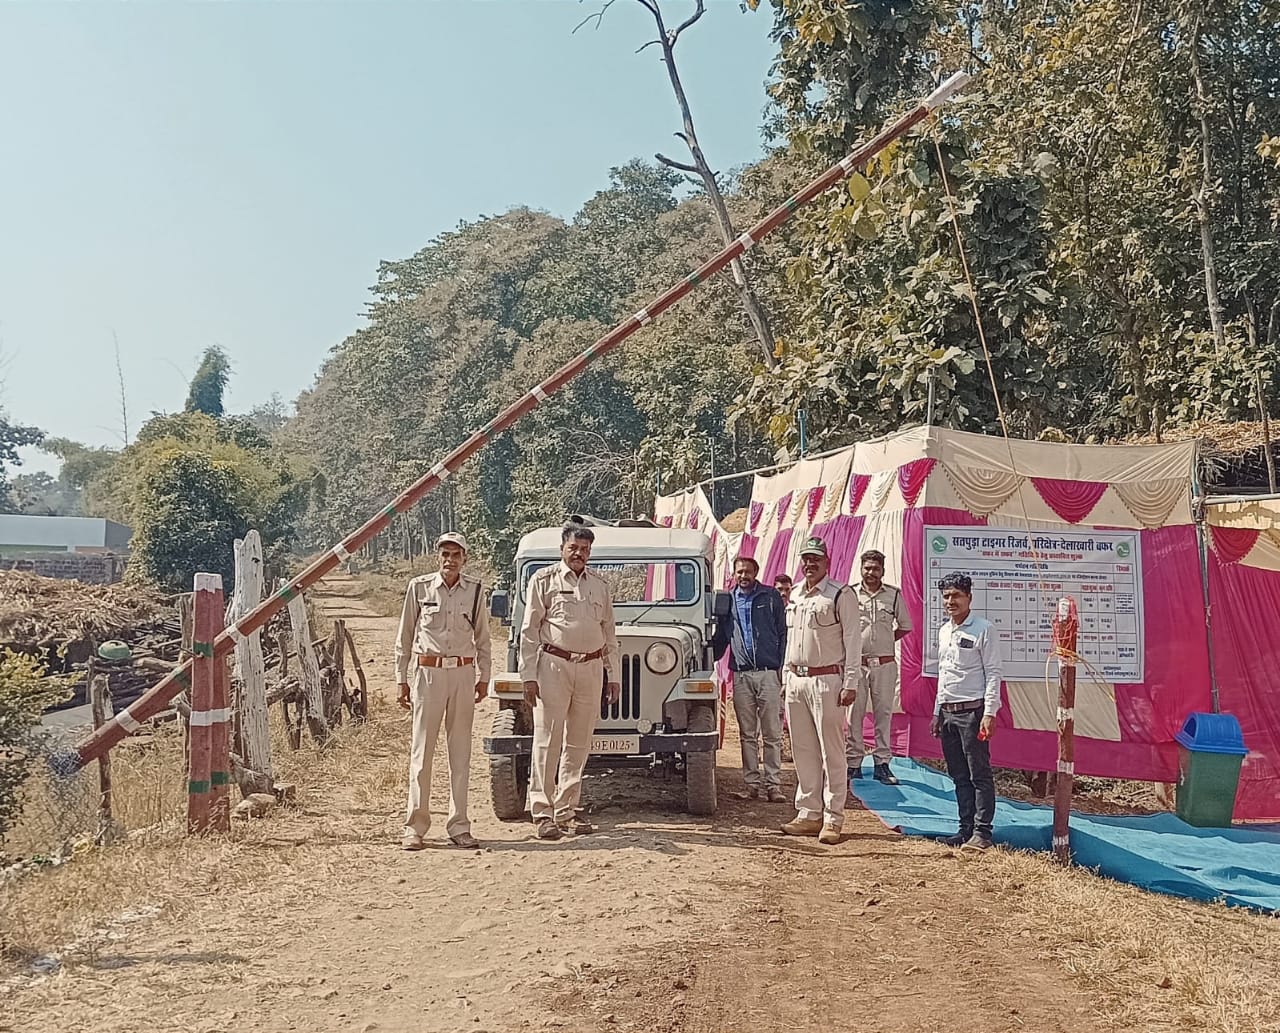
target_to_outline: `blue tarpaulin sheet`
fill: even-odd
[[[1196,828],[1167,813],[1144,816],[1096,816],[1073,813],[1071,820],[1071,847],[1075,863],[1097,870],[1102,875],[1160,893],[1204,901],[1222,900],[1228,904],[1272,912],[1280,911],[1280,833],[1271,830]],[[954,833],[958,825],[953,783],[942,773],[898,757],[893,766],[901,784],[891,787],[866,778],[851,782],[852,793],[888,826],[908,835],[935,837]],[[1020,849],[1048,851],[1052,844],[1052,808],[998,798],[993,836],[997,843]]]

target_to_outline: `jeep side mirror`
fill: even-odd
[[[491,594],[489,608],[491,616],[506,621],[509,616],[509,598],[508,593],[504,590],[496,590]]]
[[[713,596],[713,614],[716,619],[721,620],[726,619],[731,616],[733,606],[732,593],[724,591],[716,591]]]

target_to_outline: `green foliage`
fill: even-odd
[[[788,232],[786,357],[775,374],[759,373],[739,408],[783,444],[794,440],[791,407],[808,407],[815,445],[832,444],[924,419],[930,384],[935,389],[935,423],[976,430],[995,429],[995,407],[945,198],[948,173],[1000,393],[1015,433],[1035,435],[1049,426],[1071,426],[1080,438],[1121,436],[1195,418],[1237,419],[1256,415],[1249,386],[1258,368],[1273,395],[1280,369],[1280,237],[1276,234],[1280,178],[1262,127],[1280,124],[1278,18],[1275,0],[1230,4],[1190,0],[1168,7],[1109,0],[1052,0],[1044,4],[827,3],[816,0],[775,0],[775,113],[771,125],[803,169],[826,163],[927,91],[935,78],[960,66],[983,71],[974,87],[933,124],[893,146],[844,193],[831,192],[801,214]],[[1224,345],[1215,343],[1205,284],[1209,266],[1215,269],[1223,311]],[[1209,167],[1204,213],[1196,203]],[[1191,47],[1202,71],[1197,86]]]
[[[36,428],[11,423],[4,414],[0,411],[0,512],[9,513],[20,511],[20,500],[15,498],[8,478],[8,468],[22,464],[17,451],[21,448],[40,444],[44,437],[44,433]]]
[[[191,381],[184,411],[191,413],[200,413],[220,418],[224,413],[224,394],[230,375],[230,361],[224,350],[217,346],[209,346],[204,352],[196,372]]]
[[[0,838],[11,827],[21,810],[21,789],[38,758],[41,738],[39,725],[40,717],[48,708],[69,698],[69,678],[46,678],[44,665],[33,658],[6,649],[0,656]]]
[[[336,348],[284,433],[286,442],[318,467],[307,523],[308,543],[320,547],[359,523],[483,423],[589,345],[619,318],[637,309],[720,247],[710,210],[700,197],[677,202],[675,174],[638,161],[614,170],[610,187],[589,199],[570,223],[525,208],[460,226],[404,261],[382,265],[368,325]],[[710,438],[727,461],[739,436],[726,428],[727,407],[749,377],[750,335],[730,285],[715,283],[668,318],[634,337],[620,354],[600,362],[482,450],[478,458],[385,536],[385,545],[420,551],[449,523],[465,527],[479,551],[504,568],[522,532],[581,509],[611,518],[649,510],[658,469],[669,487],[682,477],[707,475]]]

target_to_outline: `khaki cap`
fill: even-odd
[[[469,551],[467,540],[461,533],[452,531],[442,533],[438,538],[436,542],[436,548],[439,549],[444,543],[452,543],[457,545],[465,552]]]

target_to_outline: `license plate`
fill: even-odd
[[[640,749],[640,736],[636,734],[606,734],[593,736],[590,749],[591,754],[614,754],[631,755],[638,754]]]

